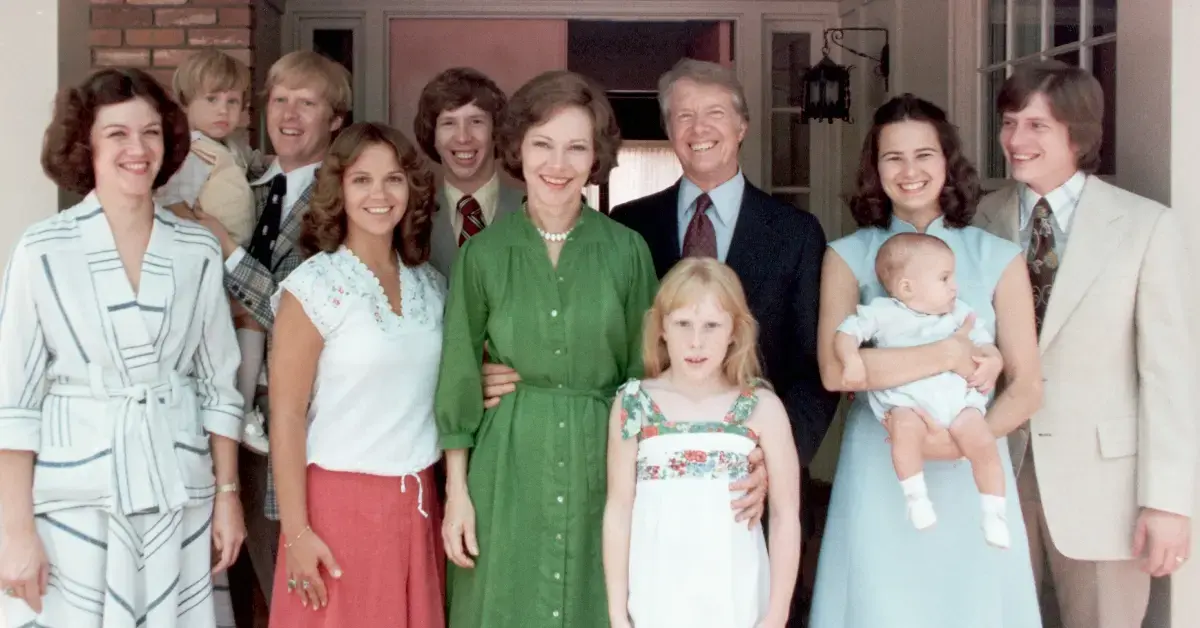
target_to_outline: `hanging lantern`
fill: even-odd
[[[815,120],[831,123],[836,120],[851,122],[851,105],[850,72],[854,66],[842,66],[833,61],[829,55],[831,43],[859,56],[876,62],[875,74],[883,78],[885,91],[888,89],[889,65],[888,31],[883,28],[847,28],[843,29],[827,29],[824,33],[824,44],[822,48],[822,60],[803,74],[803,98],[802,119],[805,123]],[[885,43],[878,58],[872,57],[842,44],[845,31],[861,31],[884,32]]]
[[[849,68],[838,65],[826,55],[821,61],[806,72],[803,78],[804,95],[802,113],[803,122],[824,121],[831,123],[835,120],[850,121],[850,77]]]

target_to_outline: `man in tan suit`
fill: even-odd
[[[1186,261],[1175,216],[1168,208],[1106,183],[1092,174],[1099,164],[1103,95],[1099,83],[1084,70],[1054,63],[1021,68],[1004,84],[996,103],[1003,117],[1000,139],[1016,184],[985,197],[976,216],[979,226],[1024,246],[1033,285],[1045,386],[1043,407],[1010,441],[1038,586],[1047,562],[1065,628],[1140,628],[1147,608],[1151,578],[1170,574],[1188,559],[1198,445],[1195,410],[1189,401],[1193,375],[1182,292]]]

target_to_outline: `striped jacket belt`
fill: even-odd
[[[171,371],[165,380],[151,383],[140,383],[116,388],[106,386],[103,369],[90,365],[88,384],[57,382],[51,385],[48,394],[70,398],[87,398],[109,403],[108,411],[113,420],[114,481],[112,486],[116,509],[125,515],[157,511],[166,512],[182,508],[188,500],[187,490],[178,466],[172,420],[167,408],[187,394],[195,399],[195,389],[189,378]]]

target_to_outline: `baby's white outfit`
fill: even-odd
[[[952,313],[940,315],[917,312],[893,297],[876,297],[868,304],[858,306],[857,313],[849,316],[838,326],[838,331],[852,335],[862,344],[872,340],[877,348],[899,348],[921,346],[946,339],[959,329],[973,310],[964,302],[957,299]],[[965,378],[953,372],[945,372],[889,389],[867,392],[869,405],[880,421],[890,409],[898,407],[921,408],[936,422],[948,428],[965,408],[972,407],[985,414],[988,397],[969,385]],[[926,529],[937,521],[922,472],[900,482],[905,495],[909,518],[917,529]],[[1010,545],[1003,495],[982,495],[983,516],[982,525],[987,542],[997,547],[1006,548]],[[968,335],[975,345],[992,344],[993,338],[978,317]]]
[[[873,341],[878,348],[894,348],[920,346],[943,340],[958,330],[972,310],[964,301],[956,300],[954,311],[946,315],[926,314],[913,310],[897,299],[889,297],[879,297],[864,305],[859,305],[856,313],[847,317],[837,330],[855,336],[860,344]],[[948,427],[963,409],[973,407],[986,414],[987,396],[968,385],[966,379],[952,371],[943,373],[888,389],[868,392],[868,401],[877,418],[882,419],[887,411],[895,407],[922,408],[939,424]],[[994,339],[978,318],[968,336],[976,345],[991,344]]]

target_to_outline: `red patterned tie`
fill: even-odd
[[[712,205],[712,201],[707,194],[702,194],[695,200],[695,212],[687,227],[683,245],[683,257],[700,256],[717,257],[717,250],[715,229],[710,218],[705,214]]]
[[[457,210],[462,217],[462,225],[458,241],[459,246],[463,245],[467,239],[477,234],[485,228],[484,218],[480,204],[473,196],[465,195],[460,200],[457,205]]]

